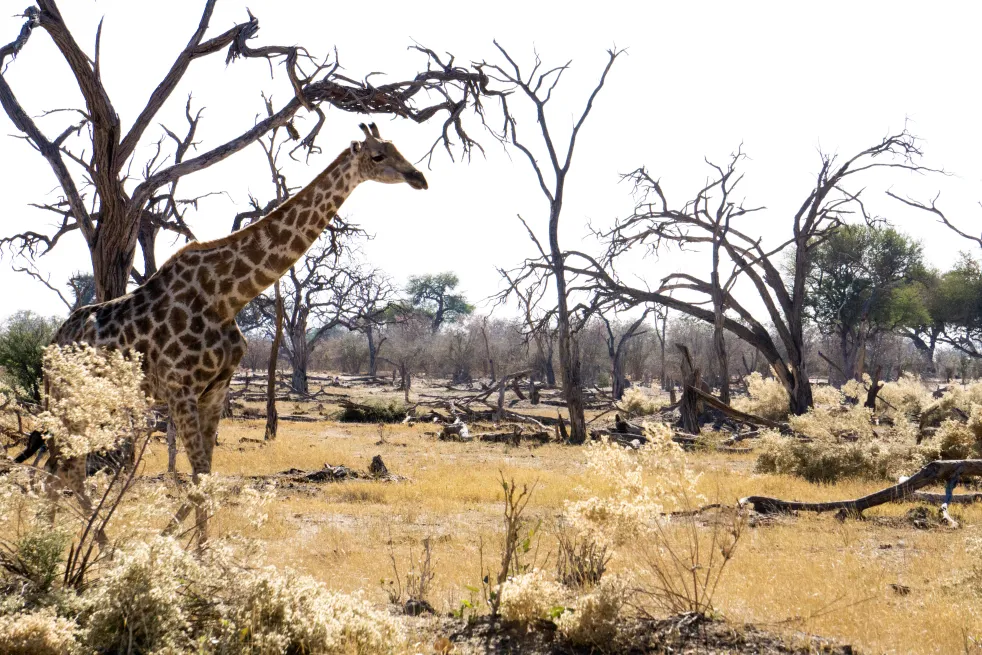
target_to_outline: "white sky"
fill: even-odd
[[[571,3],[352,2],[226,1],[219,3],[208,36],[213,36],[246,18],[246,3],[261,22],[256,44],[302,44],[318,56],[336,49],[350,78],[381,70],[392,80],[410,78],[425,62],[406,48],[415,40],[435,50],[453,52],[459,61],[496,60],[495,38],[528,67],[536,48],[547,64],[573,63],[550,109],[553,129],[567,131],[605,63],[607,47],[627,47],[629,55],[618,60],[578,143],[566,199],[561,239],[569,246],[582,247],[586,220],[602,225],[632,210],[632,200],[618,175],[645,164],[679,204],[707,178],[703,156],[720,162],[741,143],[749,156],[743,188],[748,204],[768,207],[753,218],[758,234],[777,239],[788,233],[790,216],[810,189],[818,163],[817,148],[848,156],[907,124],[923,141],[925,163],[954,173],[947,177],[869,179],[866,200],[871,209],[923,241],[928,261],[942,269],[971,244],[882,195],[886,186],[925,200],[942,190],[940,205],[969,232],[982,232],[982,130],[975,128],[979,108],[976,75],[982,47],[976,35],[982,12],[979,3],[869,2],[608,2],[575,8]],[[527,161],[517,151],[510,158],[470,119],[471,133],[485,144],[488,158],[453,164],[443,154],[426,173],[431,189],[417,193],[405,186],[363,185],[341,211],[377,237],[365,248],[372,261],[401,281],[411,274],[454,270],[472,301],[495,293],[500,283],[494,267],[514,265],[533,252],[516,213],[545,233],[546,207]],[[166,3],[76,0],[60,7],[78,40],[90,54],[99,17],[105,16],[102,46],[103,79],[126,129],[197,25],[201,3],[179,0]],[[241,60],[226,68],[223,53],[195,62],[160,119],[180,134],[186,94],[206,110],[198,133],[205,150],[248,128],[264,110],[259,91],[271,92],[278,107],[290,97],[281,67],[272,81],[265,61]],[[225,235],[236,212],[246,208],[249,191],[264,200],[272,194],[260,148],[256,145],[225,162],[183,181],[182,196],[220,189],[229,196],[205,200],[189,220],[200,239]],[[45,227],[52,219],[27,204],[57,199],[56,181],[46,162],[22,141],[0,135],[0,235]],[[83,106],[70,74],[45,32],[38,30],[4,75],[30,114],[57,107]],[[356,126],[366,117],[331,111],[319,141],[323,154],[285,168],[291,184],[307,183],[360,133]],[[57,298],[37,282],[9,270],[10,256],[0,259],[1,317],[24,307],[43,313],[65,312]],[[439,131],[442,120],[423,125],[377,117],[382,130],[411,160],[422,156]],[[81,237],[77,232],[37,263],[60,286],[72,271],[90,267]],[[705,270],[702,257],[676,254],[641,263],[633,273],[653,283],[670,272]],[[0,17],[0,43],[14,39],[23,19]],[[64,114],[40,120],[48,135],[56,135],[71,118]],[[166,234],[158,239],[160,261],[178,245]],[[143,140],[146,153],[161,131],[153,126]],[[5,115],[0,114],[0,134],[15,132]],[[524,121],[524,133],[531,136],[534,124]]]

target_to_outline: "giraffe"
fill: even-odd
[[[234,317],[249,302],[287,272],[325,230],[346,198],[361,182],[404,183],[417,190],[429,188],[424,176],[400,154],[392,143],[381,139],[375,123],[361,126],[366,140],[355,141],[306,187],[263,218],[223,238],[204,242],[191,242],[169,258],[147,282],[124,296],[75,310],[57,332],[52,342],[61,346],[82,341],[96,347],[141,353],[145,392],[160,404],[167,404],[191,464],[193,483],[211,472],[212,458],[222,406],[232,377],[247,347]],[[75,493],[84,511],[91,513],[91,504],[84,490],[85,458],[60,458],[54,443],[46,467],[62,485]],[[200,545],[207,539],[207,518],[201,505],[184,505],[174,517],[169,529],[177,528],[194,508]]]

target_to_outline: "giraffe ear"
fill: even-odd
[[[357,141],[352,141],[350,146],[350,150],[352,154],[357,154],[361,151],[362,147],[362,143]]]

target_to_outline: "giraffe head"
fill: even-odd
[[[391,184],[400,183],[407,183],[414,189],[428,189],[425,177],[410,162],[405,159],[392,143],[381,139],[376,125],[372,123],[369,127],[362,123],[360,127],[367,137],[363,142],[355,141],[351,142],[351,151],[363,179]]]

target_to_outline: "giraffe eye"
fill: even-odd
[[[378,154],[380,155],[375,155],[371,156],[371,160],[376,162],[380,162],[384,160],[386,155],[382,154]]]

